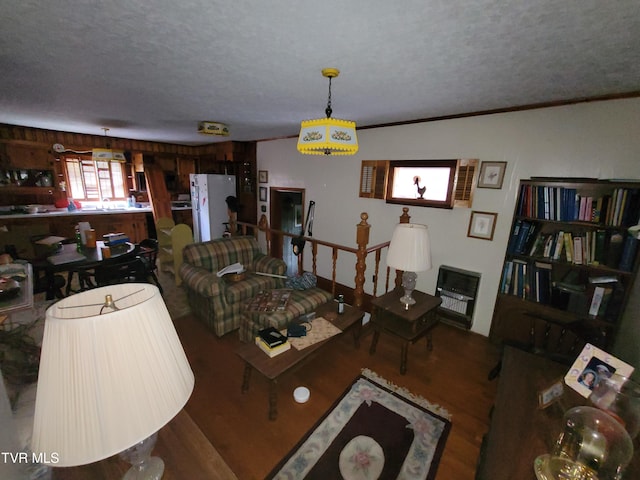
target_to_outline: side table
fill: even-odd
[[[427,336],[427,347],[429,351],[433,349],[431,334],[431,329],[439,322],[435,311],[441,303],[441,298],[415,290],[413,292],[413,297],[417,302],[407,310],[400,301],[404,291],[394,290],[372,300],[372,309],[371,322],[374,332],[369,354],[374,355],[380,332],[383,332],[399,338],[403,340],[400,367],[400,373],[405,375],[407,367],[408,345],[414,343],[424,336]]]

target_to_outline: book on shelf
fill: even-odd
[[[614,288],[611,286],[605,286],[600,285],[598,286],[594,287],[588,314],[592,317],[604,316],[607,311],[608,305],[612,296]]]
[[[583,240],[582,236],[575,236],[573,239],[573,264],[580,265],[584,263]]]
[[[255,341],[256,345],[265,353],[272,358],[291,349],[291,345],[290,342],[286,341],[285,342],[273,347],[269,347],[263,340],[260,336],[256,336]]]
[[[564,232],[563,236],[564,238],[564,247],[566,259],[567,262],[572,263],[573,263],[573,248],[574,248],[572,236],[571,232]]]
[[[622,250],[618,267],[619,270],[628,271],[632,271],[637,252],[639,240],[632,234],[628,233],[623,243]]]
[[[539,303],[546,304],[550,303],[552,288],[551,276],[552,270],[552,265],[549,263],[535,261],[533,267],[533,282],[531,299]]]
[[[617,269],[619,265],[622,254],[623,248],[624,238],[622,234],[618,233],[613,233],[610,237],[608,245],[606,249],[605,261],[605,265],[611,268]]]
[[[512,283],[513,265],[513,261],[509,260],[505,262],[503,269],[503,274],[501,288],[501,293],[506,294],[510,293],[511,283]]]
[[[258,338],[262,339],[262,340],[267,347],[272,348],[276,347],[287,342],[287,337],[274,327],[267,327],[269,328],[261,329],[258,333]]]
[[[552,256],[553,260],[559,260],[561,256],[564,249],[564,233],[563,231],[559,231],[556,235],[554,241],[554,247],[553,254]]]
[[[620,226],[627,227],[636,225],[639,223],[640,201],[640,189],[637,188],[628,189],[628,196],[621,215]]]

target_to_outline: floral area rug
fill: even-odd
[[[274,469],[266,479],[281,480],[319,479],[370,480],[380,479],[427,480],[434,479],[451,425],[449,414],[441,407],[431,404],[426,400],[390,383],[369,370],[365,369],[333,407]]]

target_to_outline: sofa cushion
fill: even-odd
[[[255,238],[250,236],[242,236],[229,239],[222,239],[188,245],[183,249],[183,256],[184,262],[197,267],[201,267],[211,272],[215,273],[225,267],[234,263],[239,263],[243,265],[247,268],[252,269],[256,256],[261,255],[258,244]]]
[[[333,299],[332,295],[328,292],[316,287],[305,290],[293,290],[287,304],[287,308],[283,311],[267,313],[259,312],[251,312],[245,311],[240,324],[239,336],[241,341],[245,342],[249,342],[253,341],[259,330],[264,328],[271,327],[281,330],[287,327],[289,323],[299,316],[313,311],[321,305]]]
[[[226,282],[225,298],[228,303],[236,303],[251,299],[257,295],[262,291],[269,290],[276,288],[279,284],[277,280],[271,277],[257,275],[248,273],[243,280],[235,282]]]

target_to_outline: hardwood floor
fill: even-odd
[[[438,325],[433,331],[434,350],[427,353],[426,339],[410,347],[407,375],[400,375],[400,342],[382,334],[374,357],[368,353],[371,336],[365,336],[359,349],[355,349],[350,336],[346,335],[327,346],[300,368],[284,376],[278,384],[278,417],[276,421],[268,421],[268,382],[256,372],[252,375],[249,392],[241,394],[243,363],[233,352],[239,342],[236,331],[219,339],[192,315],[175,320],[177,330],[182,340],[196,377],[195,389],[186,407],[187,412],[240,480],[263,479],[329,408],[360,372],[362,368],[368,368],[390,381],[447,409],[452,416],[452,427],[438,471],[437,480],[470,480],[474,478],[482,438],[488,429],[490,411],[497,388],[497,381],[488,381],[487,374],[499,359],[499,350],[484,337],[444,324]],[[299,385],[306,385],[311,391],[310,401],[305,404],[294,403],[292,392]]]

